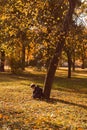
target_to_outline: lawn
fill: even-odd
[[[32,99],[31,94],[32,96],[32,91],[29,85],[33,82],[39,84],[42,88],[44,81],[46,72],[38,71],[31,69],[26,69],[26,71],[22,74],[20,74],[14,75],[8,72],[2,73],[0,73],[0,126],[1,130],[87,130],[87,70],[78,70],[72,73],[72,77],[71,79],[67,79],[67,71],[68,70],[59,68],[61,69],[57,70],[54,82],[52,91],[51,92],[51,98],[49,101],[43,100],[36,100]]]

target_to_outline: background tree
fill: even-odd
[[[29,47],[30,42],[34,43],[35,38],[36,40],[37,34],[33,31],[34,29],[34,27],[39,26],[37,24],[36,18],[38,13],[38,9],[43,8],[43,2],[41,1],[37,1],[37,2],[34,0],[30,2],[26,0],[27,1],[17,0],[19,1],[13,0],[14,1],[7,0],[4,5],[4,9],[2,14],[1,15],[1,26],[3,27],[2,30],[3,36],[2,43],[4,44],[8,46],[6,47],[11,49],[6,49],[12,51],[8,54],[12,54],[10,56],[11,59],[12,57],[11,61],[14,60],[16,63],[14,66],[12,63],[15,64],[12,61],[11,63],[12,67],[20,68],[23,70],[24,70],[25,66],[25,56],[26,48]],[[16,66],[17,62],[18,62],[18,66],[16,67]],[[0,4],[2,5],[1,2]],[[12,58],[13,57],[15,58]],[[19,60],[16,60],[17,59]]]

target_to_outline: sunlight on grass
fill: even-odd
[[[34,82],[38,84],[43,87],[43,85],[45,77],[46,72],[36,71],[31,69],[21,74],[14,75],[10,73],[0,73],[0,126],[2,130],[53,130],[64,130],[69,129],[72,127],[74,129],[82,128],[82,130],[87,130],[87,122],[86,118],[87,114],[87,94],[86,96],[87,90],[87,78],[84,78],[84,74],[86,77],[86,75],[85,71],[84,73],[82,72],[78,73],[78,71],[73,73],[73,75],[71,79],[67,79],[67,70],[57,70],[56,76],[54,81],[53,88],[55,88],[51,93],[51,99],[48,101],[33,100],[31,96],[32,96],[32,90],[29,85],[30,83]]]

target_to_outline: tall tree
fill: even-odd
[[[54,54],[49,67],[47,75],[45,80],[44,87],[44,95],[46,99],[49,99],[50,98],[50,94],[52,85],[54,78],[55,74],[59,61],[63,47],[65,42],[66,36],[69,30],[69,26],[71,22],[72,18],[72,16],[74,12],[75,6],[76,8],[77,1],[75,0],[71,1],[73,0],[68,0],[69,2],[69,7],[68,12],[65,18],[62,30],[60,33],[60,38],[57,44],[55,53]]]

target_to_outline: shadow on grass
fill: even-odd
[[[56,89],[62,91],[66,91],[67,93],[67,91],[79,93],[86,93],[87,95],[87,78],[76,78],[76,77],[69,79],[65,77],[60,77],[56,76],[54,82],[53,90],[54,89]],[[14,74],[8,73],[4,72],[6,73],[0,73],[0,82],[12,82],[19,81],[23,80],[31,82],[39,83],[43,85],[44,80],[45,78],[45,74],[41,72],[40,73],[36,72],[35,73],[33,72],[34,73],[30,72],[26,72],[19,74]],[[29,85],[27,82],[23,83],[24,82],[20,83],[24,85]]]
[[[7,122],[5,123],[1,123],[0,126],[0,130],[17,130],[15,129],[20,130],[22,129],[22,127],[23,123],[21,122],[17,122],[11,123]]]
[[[77,77],[73,78],[73,76],[71,79],[63,77],[55,77],[54,84],[54,89],[56,89],[62,91],[67,91],[65,92],[69,91],[67,92],[72,92],[81,93],[79,94],[83,93],[82,94],[84,93],[85,94],[87,94],[87,78],[75,78]]]
[[[25,80],[34,81],[38,82],[36,81],[40,82],[44,81],[44,79],[45,75],[43,74],[41,74],[37,73],[39,74],[35,73],[37,74],[30,73],[32,72],[18,74],[14,74],[5,72],[4,73],[0,73],[0,82],[14,82],[18,80],[20,81],[21,80]]]
[[[0,130],[23,130],[21,129],[26,130],[40,130],[38,129],[33,129],[33,124],[30,125],[29,123],[29,126],[24,125],[23,122],[14,122],[12,123],[0,124],[0,128],[2,128]],[[44,121],[45,127],[46,128],[47,126],[47,129],[53,128],[51,129],[55,130],[59,130],[64,127],[62,126],[64,125],[59,124],[59,125],[46,121]]]
[[[44,122],[45,124],[46,125],[54,130],[59,130],[64,127],[63,126],[62,124],[58,124],[60,125],[50,122],[46,121]]]
[[[48,103],[55,104],[59,102],[60,103],[71,105],[80,107],[86,109],[87,109],[87,106],[85,105],[74,103],[67,101],[59,99],[53,98],[49,98],[51,99],[47,100]]]

